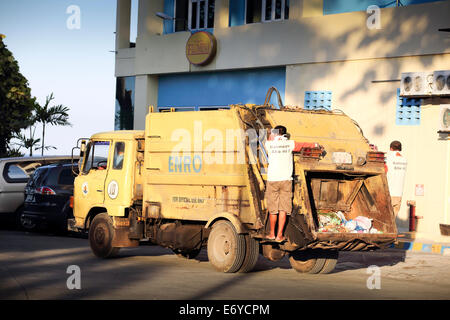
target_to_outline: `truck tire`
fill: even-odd
[[[114,247],[113,248],[112,243],[114,236],[114,230],[112,222],[110,218],[107,213],[101,213],[94,217],[89,229],[89,241],[91,249],[96,256],[102,258],[107,258],[114,257],[118,252],[120,248]]]
[[[217,270],[226,273],[233,273],[238,271],[242,266],[245,256],[246,243],[244,235],[238,234],[232,224],[229,221],[221,220],[214,224],[208,238],[207,248],[208,258],[213,267]]]
[[[319,273],[323,274],[327,274],[334,270],[335,267],[337,263],[338,259],[339,252],[335,250],[331,250],[333,251],[327,252],[327,256],[326,260],[322,269]]]
[[[303,251],[295,251],[290,254],[289,260],[292,267],[298,272],[302,273],[317,274],[323,269],[326,259],[313,250],[305,250]]]
[[[246,249],[244,260],[242,265],[240,269],[239,270],[240,273],[244,273],[249,272],[253,270],[258,260],[259,254],[259,242],[253,238],[249,235],[245,235]]]

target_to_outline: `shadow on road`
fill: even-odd
[[[365,269],[369,267],[374,265],[380,267],[387,266],[391,266],[395,265],[399,263],[405,262],[406,256],[406,251],[402,250],[394,249],[390,249],[388,250],[384,250],[369,252],[340,252],[338,262],[335,268],[331,273],[337,273],[349,270],[361,269]]]

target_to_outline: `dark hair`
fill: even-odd
[[[279,125],[275,127],[274,130],[278,135],[284,135],[288,132],[287,131],[286,127],[282,126],[283,125]]]
[[[390,149],[391,147],[393,150],[402,151],[402,146],[401,142],[397,141],[392,141],[390,145]]]

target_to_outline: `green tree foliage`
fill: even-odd
[[[20,73],[18,64],[11,53],[6,47],[1,36],[0,39],[0,157],[4,157],[9,156],[9,151],[16,150],[9,147],[8,143],[15,134],[19,134],[22,129],[26,128],[32,124],[32,111],[34,107],[35,99],[31,97],[31,91],[28,85],[27,79]]]
[[[17,134],[13,137],[19,142],[14,142],[13,145],[15,145],[20,148],[24,148],[29,150],[29,156],[33,156],[33,151],[36,150],[40,150],[41,148],[40,144],[40,139],[34,139],[35,129],[37,129],[33,126],[29,126],[29,138],[27,138],[25,134],[19,133],[21,134]],[[45,150],[56,149],[56,147],[52,146],[45,146],[44,148]]]
[[[69,126],[71,125],[68,119],[69,115],[68,114],[69,108],[62,105],[50,106],[50,102],[54,99],[53,92],[48,96],[47,96],[45,104],[41,106],[37,103],[35,104],[34,115],[35,121],[41,123],[43,128],[42,133],[41,146],[37,149],[41,149],[41,155],[43,155],[44,151],[55,147],[45,147],[45,131],[46,125],[52,125]]]

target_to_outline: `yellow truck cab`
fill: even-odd
[[[386,247],[396,241],[397,233],[384,167],[384,153],[372,150],[358,125],[346,115],[337,111],[309,111],[294,107],[284,107],[277,109],[267,105],[232,105],[228,110],[149,113],[146,118],[145,131],[119,131],[94,134],[82,149],[83,160],[74,188],[74,219],[69,224],[72,229],[89,230],[89,243],[94,254],[103,258],[114,256],[121,247],[133,247],[145,240],[171,249],[180,256],[193,259],[203,247],[207,248],[209,261],[215,269],[224,272],[247,272],[253,269],[260,253],[270,260],[278,260],[287,254],[294,270],[305,273],[327,273],[334,269],[340,250],[372,250]],[[265,239],[269,228],[268,215],[264,195],[266,181],[267,157],[264,147],[267,131],[277,125],[286,126],[292,140],[306,142],[317,142],[326,149],[305,149],[294,155],[293,200],[293,211],[287,222],[285,232],[287,242],[275,243]],[[346,224],[362,217],[371,223],[370,230],[346,229]],[[324,220],[337,215],[343,219],[334,229],[324,225]]]

